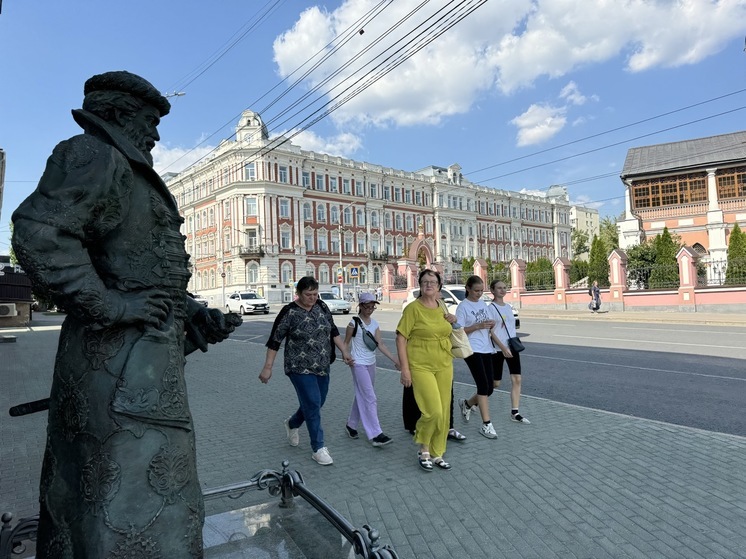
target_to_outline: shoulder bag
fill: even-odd
[[[363,330],[362,338],[364,343],[367,349],[371,351],[375,351],[378,347],[378,343],[375,338],[375,336],[368,331],[363,324],[361,319],[357,316],[352,318],[355,323],[355,327],[353,333],[353,337],[356,335],[358,326]]]
[[[507,329],[507,326],[503,317],[500,311],[495,303],[492,303],[498,313],[509,336],[507,342],[509,348],[511,352],[515,354],[519,353],[525,349],[525,347],[517,335],[510,337],[510,333]]]
[[[452,324],[452,329],[450,334],[451,348],[451,353],[452,357],[462,359],[469,357],[474,354],[467,336],[462,326],[456,324]],[[444,309],[447,315],[447,307],[439,302]]]

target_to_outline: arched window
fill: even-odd
[[[330,223],[333,224],[338,224],[339,222],[339,210],[336,206],[332,206],[330,210]]]
[[[389,212],[385,212],[384,215],[384,228],[389,231],[392,227],[392,222],[391,213]]]
[[[227,264],[226,269],[226,285],[232,285],[233,282],[232,277],[232,266]]]
[[[364,284],[368,283],[368,276],[367,267],[365,266],[360,266],[359,271],[359,282],[360,284]]]
[[[379,225],[378,213],[377,211],[373,211],[372,213],[371,211],[371,220],[370,218],[371,223],[371,227],[377,228]]]
[[[308,263],[307,262],[305,275],[308,276],[312,277],[316,277],[315,272],[315,268],[312,264]]]
[[[407,215],[406,218],[406,230],[408,231],[412,231],[414,230],[413,221],[413,216],[411,215]]]
[[[318,204],[317,207],[317,222],[321,222],[322,223],[326,222],[326,206],[323,204]]]
[[[327,264],[321,264],[319,267],[319,276],[318,281],[322,284],[329,284],[329,269]]]
[[[303,213],[304,221],[311,221],[312,219],[312,214],[311,203],[307,202],[305,202],[303,208]]]
[[[282,264],[281,273],[281,279],[282,283],[288,284],[293,282],[293,268],[291,264],[287,262]]]
[[[197,213],[196,216],[196,229],[198,232],[201,228],[201,217],[199,213]]]
[[[197,272],[196,277],[196,290],[198,291],[202,289],[202,274],[201,272]]]
[[[381,282],[381,271],[379,266],[374,266],[373,269],[373,283],[376,284],[380,284]]]
[[[215,270],[210,270],[209,276],[210,280],[210,288],[215,288]]]
[[[401,214],[396,214],[395,218],[396,228],[397,230],[401,230],[403,229],[402,224],[402,218]]]
[[[365,221],[365,215],[363,210],[359,208],[356,212],[356,225],[359,227],[365,226],[366,222]]]
[[[352,223],[352,208],[348,207],[344,209],[343,215],[344,225],[351,225]]]
[[[210,226],[214,225],[214,210],[215,209],[211,208],[209,210],[209,222],[208,222]]]
[[[259,277],[259,268],[257,264],[251,264],[247,266],[247,283],[255,284],[258,283]]]

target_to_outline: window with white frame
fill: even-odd
[[[351,191],[350,186],[350,179],[343,179],[342,181],[343,193],[346,194],[350,194]]]
[[[226,200],[223,204],[223,219],[228,220],[226,219],[230,219],[231,215],[231,206],[230,201]]]
[[[318,203],[316,210],[316,218],[317,222],[323,223],[326,222],[326,206],[322,203]]]
[[[358,235],[357,238],[357,253],[361,254],[366,252],[366,242],[365,235]]]
[[[392,217],[390,212],[385,212],[384,215],[384,229],[389,230],[392,228]]]
[[[343,212],[343,224],[346,225],[352,225],[352,210],[350,207],[346,207]]]
[[[395,187],[394,190],[394,201],[397,202],[401,202],[401,190],[399,187]]]
[[[406,230],[409,231],[413,231],[414,229],[414,223],[413,216],[411,215],[407,215],[406,218]]]
[[[302,186],[305,188],[310,188],[311,181],[310,176],[310,172],[306,171],[303,171],[301,177],[302,182]]]
[[[356,214],[356,224],[359,228],[366,225],[365,218],[365,214],[363,210],[361,209],[357,209]]]
[[[252,248],[256,248],[258,245],[258,235],[256,229],[247,229],[245,232],[245,243],[247,247]]]
[[[376,183],[369,183],[369,192],[370,198],[375,199],[378,197],[378,188]]]
[[[335,177],[329,176],[329,192],[336,193],[338,192],[338,181],[337,177]]]
[[[279,173],[279,178],[278,182],[283,183],[288,183],[288,166],[284,166],[280,165],[278,169]]]
[[[347,233],[344,237],[344,252],[347,253],[351,253],[353,249],[353,243],[352,236],[348,234]]]
[[[337,232],[333,232],[331,238],[331,251],[334,255],[339,253],[340,244],[339,237],[339,233]]]
[[[245,196],[245,207],[247,216],[258,216],[258,211],[257,196]]]
[[[373,269],[373,283],[376,284],[380,284],[381,282],[381,271],[379,266],[374,266]]]
[[[254,162],[244,164],[244,181],[256,181],[256,167]]]
[[[368,279],[367,278],[368,274],[367,267],[363,265],[361,265],[359,269],[359,283],[364,284],[368,283]]]
[[[316,277],[315,268],[312,263],[308,263],[307,262],[305,275],[311,277]]]
[[[307,252],[313,252],[314,248],[314,236],[312,231],[310,230],[306,230],[304,237],[305,247]]]
[[[322,174],[317,174],[315,178],[316,178],[315,185],[315,189],[320,191],[324,191],[325,189],[325,184],[324,175]]]
[[[412,202],[412,200],[411,191],[407,189],[407,190],[404,191],[404,200],[406,204],[411,204]]]
[[[318,251],[324,253],[328,253],[328,240],[326,232],[320,232],[317,236]]]
[[[338,224],[339,222],[339,208],[335,206],[332,206],[330,210],[330,223],[333,224]]]
[[[284,262],[281,268],[281,279],[282,283],[288,284],[293,283],[293,268],[291,264],[287,262]]]
[[[319,267],[319,275],[318,282],[324,284],[329,283],[329,269],[327,264],[321,264]]]
[[[398,213],[395,216],[395,226],[396,230],[402,230],[403,228],[403,224],[402,215]]]
[[[312,209],[310,201],[303,204],[303,213],[304,221],[311,221],[312,219]]]
[[[280,230],[280,244],[282,249],[291,249],[291,233],[289,229],[285,230]]]
[[[399,256],[403,256],[404,252],[404,242],[403,238],[399,237],[396,240],[396,255]]]
[[[389,201],[391,200],[391,186],[387,185],[383,185],[383,199]]]
[[[254,264],[250,264],[247,268],[247,282],[254,284],[258,283],[259,279],[259,269],[258,265]]]
[[[364,197],[364,186],[362,182],[358,181],[356,181],[355,186],[355,195],[359,197]]]
[[[290,201],[287,199],[281,199],[279,202],[279,218],[290,218]]]
[[[415,194],[415,204],[418,205],[422,205],[422,194],[420,191],[416,191]]]

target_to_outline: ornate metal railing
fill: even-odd
[[[236,499],[251,490],[267,490],[270,495],[281,497],[279,507],[284,508],[294,508],[294,497],[301,497],[326,518],[335,529],[351,543],[357,556],[367,559],[398,559],[397,553],[388,545],[381,546],[379,532],[366,524],[360,530],[354,526],[329,504],[306,487],[300,472],[289,469],[289,462],[284,460],[281,471],[266,469],[259,472],[247,481],[215,488],[206,489],[203,493],[204,500],[211,500],[226,497]],[[25,541],[35,541],[38,527],[38,516],[23,518],[14,526],[10,525],[13,517],[9,512],[2,515],[2,528],[0,528],[0,559],[11,559],[11,555],[25,552]]]
[[[240,257],[249,258],[265,257],[265,250],[263,246],[259,245],[251,245],[249,246],[238,246],[237,251]]]

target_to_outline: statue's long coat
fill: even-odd
[[[40,486],[40,522],[36,557],[43,559],[193,558],[202,556],[203,501],[197,476],[194,437],[184,381],[184,322],[187,317],[186,288],[190,274],[176,203],[155,171],[127,139],[96,116],[81,110],[72,113],[86,132],[56,145],[38,187],[13,214],[13,247],[21,264],[38,288],[44,290],[69,313],[61,330],[52,386],[46,449]],[[114,294],[144,289],[157,287],[170,293],[173,309],[165,330],[120,324]]]

